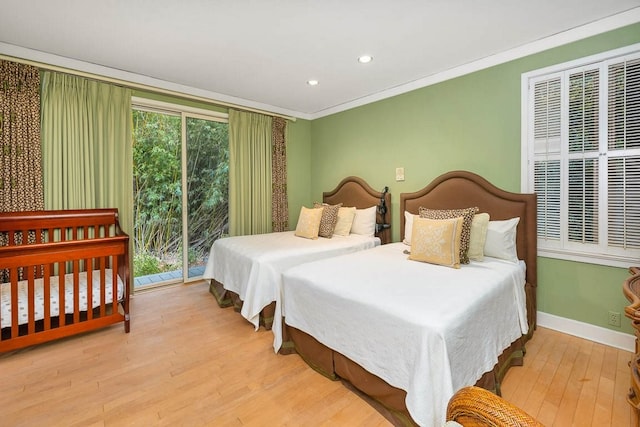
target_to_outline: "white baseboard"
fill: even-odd
[[[537,325],[599,343],[631,352],[635,352],[635,336],[630,334],[615,331],[605,328],[574,320],[538,311],[537,314]]]

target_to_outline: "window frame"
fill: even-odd
[[[607,140],[608,124],[607,110],[609,77],[608,72],[610,65],[626,60],[640,58],[640,43],[528,72],[521,75],[521,191],[526,192],[535,192],[535,181],[536,159],[534,133],[535,83],[547,81],[559,76],[561,89],[560,114],[560,154],[554,157],[560,158],[560,237],[558,241],[546,240],[539,235],[538,240],[538,255],[550,258],[627,268],[637,263],[640,258],[640,249],[616,249],[607,247],[608,227],[607,170],[610,156],[615,150],[609,149]],[[597,203],[599,214],[597,225],[598,229],[598,243],[589,248],[587,243],[569,242],[568,237],[569,233],[567,229],[569,215],[568,210],[569,158],[598,158]],[[599,70],[599,126],[598,130],[599,138],[598,153],[570,153],[568,147],[568,95],[569,75],[595,68]],[[640,149],[623,149],[625,156],[634,156]],[[619,151],[613,155],[619,156]]]

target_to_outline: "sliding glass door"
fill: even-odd
[[[213,241],[226,232],[228,219],[228,134],[226,118],[174,105],[135,99],[133,108],[134,202],[134,267],[135,289],[152,286],[197,280],[201,278]]]

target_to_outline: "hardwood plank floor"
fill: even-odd
[[[284,356],[273,354],[272,334],[263,330],[255,332],[252,326],[231,309],[219,309],[204,282],[136,294],[132,301],[132,326],[130,334],[125,334],[122,325],[6,354],[0,356],[0,426],[123,426],[129,425],[160,426],[170,425],[263,426],[390,426],[389,422],[361,398],[338,382],[329,380],[312,370],[296,355]],[[521,407],[548,426],[627,426],[631,424],[629,407],[625,399],[629,383],[628,365],[630,353],[539,327],[528,345],[524,366],[510,369],[502,386],[503,397]]]
[[[632,353],[568,335],[545,328],[538,328],[528,345],[523,367],[511,367],[502,384],[502,396],[507,400],[525,410],[546,426],[613,426],[631,426],[631,411],[626,399],[630,381],[628,364],[632,357]]]

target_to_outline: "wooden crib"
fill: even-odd
[[[89,209],[0,213],[0,353],[100,328],[122,321],[126,332],[130,329],[129,306],[130,293],[128,236],[120,229],[117,209]]]

